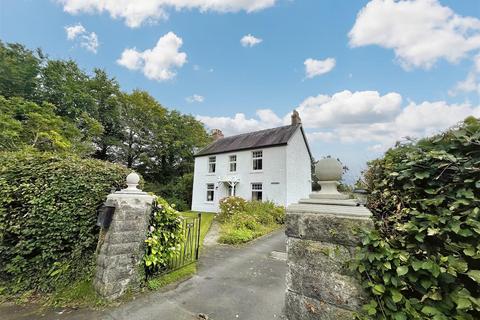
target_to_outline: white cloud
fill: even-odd
[[[310,58],[309,58],[304,61],[306,77],[308,78],[312,78],[329,72],[334,68],[336,64],[336,60],[333,58],[328,58],[324,60],[317,60]]]
[[[179,10],[186,9],[197,9],[202,12],[211,11],[223,13],[232,12],[245,11],[249,13],[261,10],[273,6],[277,0],[56,0],[63,5],[63,10],[71,14],[87,13],[91,14],[108,12],[113,19],[123,19],[129,27],[138,27],[146,22],[154,22],[167,19],[169,9]]]
[[[98,37],[96,33],[92,32],[88,33],[84,26],[79,23],[78,24],[64,27],[67,34],[67,39],[71,41],[77,40],[81,47],[85,48],[85,49],[94,53],[97,53],[97,49],[99,45]]]
[[[205,98],[202,96],[197,94],[193,94],[193,95],[186,98],[186,101],[190,103],[198,102],[199,103],[203,102]]]
[[[465,17],[458,15],[448,7],[442,5],[436,0],[404,0],[400,1],[388,0],[372,0],[358,13],[356,21],[349,34],[351,46],[356,47],[371,45],[377,45],[394,50],[396,56],[404,68],[408,69],[413,67],[430,68],[441,58],[454,63],[465,57],[469,52],[480,49],[480,19],[472,17]]]
[[[67,39],[69,40],[73,40],[79,35],[86,33],[86,29],[80,23],[76,25],[68,26],[64,27],[67,34]]]
[[[217,128],[222,130],[225,135],[232,135],[264,129],[270,128],[282,125],[282,119],[275,114],[271,109],[259,109],[256,113],[258,119],[247,119],[244,113],[238,113],[233,117],[223,117],[197,116],[197,119],[212,129]]]
[[[367,123],[390,120],[398,113],[401,108],[402,98],[400,94],[393,92],[381,96],[377,91],[367,91],[351,92],[346,90],[333,94],[332,96],[322,95],[314,96],[306,98],[299,106],[296,110],[301,114],[304,126],[312,128],[319,127],[326,127],[338,124],[363,123]]]
[[[455,97],[458,93],[462,93],[477,92],[480,96],[480,53],[474,57],[474,64],[471,70],[467,76],[464,80],[458,82],[453,89],[449,90],[448,94]]]
[[[310,134],[314,140],[326,142],[339,141],[343,143],[372,143],[369,149],[371,151],[382,151],[393,145],[397,141],[407,137],[419,138],[435,134],[445,129],[454,125],[468,116],[472,115],[478,117],[480,116],[480,106],[473,106],[467,103],[463,104],[448,104],[444,101],[430,102],[426,101],[419,104],[412,102],[400,110],[391,121],[382,121],[367,123],[353,123],[340,125],[314,132]]]
[[[146,77],[153,80],[162,81],[168,80],[174,78],[176,74],[175,68],[182,67],[187,61],[187,54],[184,52],[178,52],[183,43],[182,39],[172,32],[169,32],[160,38],[154,48],[143,51],[139,51],[135,48],[129,48],[124,50],[121,56],[117,61],[117,63],[131,70],[141,70]]]
[[[306,98],[297,109],[300,115],[310,142],[318,141],[332,143],[365,143],[369,145],[368,150],[377,152],[386,149],[402,138],[409,137],[418,138],[434,134],[451,126],[471,115],[480,117],[480,106],[475,106],[468,103],[460,104],[449,104],[444,101],[431,102],[427,101],[420,103],[410,102],[402,107],[402,97],[397,93],[393,92],[382,95],[375,91],[350,92],[346,90],[332,95],[320,95]],[[242,113],[238,113],[233,117],[222,117],[196,116],[208,127],[222,129],[227,136],[235,134],[270,128],[290,123],[290,113],[281,117],[270,109],[261,109],[256,111],[256,117],[248,118]]]
[[[480,74],[477,73],[473,71],[470,71],[467,76],[464,80],[458,82],[452,90],[449,90],[449,95],[454,96],[461,92],[467,93],[470,92],[474,92],[476,91],[479,95],[480,93]]]
[[[245,47],[252,47],[262,42],[263,40],[254,36],[250,34],[243,36],[240,41],[241,45]]]

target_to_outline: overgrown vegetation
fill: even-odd
[[[126,175],[130,172],[125,167],[93,159],[82,159],[76,156],[34,152],[0,152],[0,293],[15,294],[30,290],[37,292],[49,292],[79,279],[83,279],[90,274],[95,263],[94,254],[97,243],[99,231],[96,226],[97,210],[111,190],[120,188],[124,186]]]
[[[285,211],[284,207],[278,206],[271,202],[247,201],[239,197],[228,197],[220,200],[220,207],[221,211],[218,218],[221,223],[220,237],[219,240],[221,243],[232,244],[239,244],[247,242],[266,234],[278,228],[284,223],[285,217]]]
[[[404,143],[388,151],[383,158],[371,162],[365,176],[365,182],[371,193],[368,204],[374,215],[376,229],[364,235],[362,246],[358,250],[355,268],[361,273],[365,287],[373,298],[363,309],[366,313],[361,318],[380,319],[426,319],[445,320],[449,319],[466,320],[480,319],[480,121],[470,116],[459,126],[433,137],[414,142]]]
[[[19,44],[6,44],[0,41],[0,151],[16,151],[25,149],[56,152],[68,152],[85,157],[90,157],[122,164],[142,174],[146,182],[147,191],[153,191],[165,198],[171,203],[177,203],[182,210],[190,208],[194,150],[207,144],[210,139],[202,124],[193,117],[164,107],[145,91],[138,90],[128,93],[122,91],[118,82],[101,69],[95,69],[90,73],[85,72],[73,60],[58,60],[50,59],[39,50],[32,51]]]

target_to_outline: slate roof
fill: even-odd
[[[263,148],[286,145],[299,127],[305,140],[310,157],[312,158],[305,135],[305,134],[301,125],[288,125],[285,126],[248,133],[222,138],[212,143],[195,154],[195,156],[203,156],[236,151]]]

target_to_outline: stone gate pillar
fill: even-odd
[[[287,262],[288,266],[285,314],[289,320],[338,319],[353,319],[353,312],[358,309],[364,303],[365,295],[360,284],[346,267],[346,263],[352,258],[354,248],[358,242],[355,230],[359,228],[369,228],[373,227],[370,211],[336,190],[343,171],[341,164],[336,160],[328,158],[318,162],[316,169],[316,174],[322,187],[322,191],[311,194],[309,198],[300,200],[298,204],[291,205],[287,208],[286,221],[287,249]]]
[[[103,229],[100,237],[94,284],[95,289],[99,295],[111,300],[118,298],[129,288],[134,288],[140,285],[144,278],[143,263],[144,248],[153,197],[138,189],[139,176],[135,172],[127,175],[127,188],[111,194],[107,197],[106,205],[116,207],[110,225],[107,229]]]

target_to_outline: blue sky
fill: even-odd
[[[394,1],[390,0],[359,1],[307,0],[229,0],[220,1],[208,0],[116,0],[87,1],[73,0],[0,0],[0,39],[5,42],[20,42],[31,48],[40,47],[52,58],[73,58],[86,71],[98,66],[116,77],[124,90],[145,89],[165,106],[198,116],[209,128],[221,128],[227,135],[285,124],[292,109],[299,108],[315,158],[330,155],[339,157],[351,170],[348,179],[353,179],[369,159],[377,157],[397,140],[405,136],[419,137],[437,132],[454,124],[469,114],[480,116],[480,3],[476,0],[449,1],[423,0]],[[242,45],[241,39],[248,35],[259,42]],[[75,31],[68,40],[66,28],[76,27]],[[125,51],[130,59],[120,59]],[[309,69],[304,63],[312,58]]]

